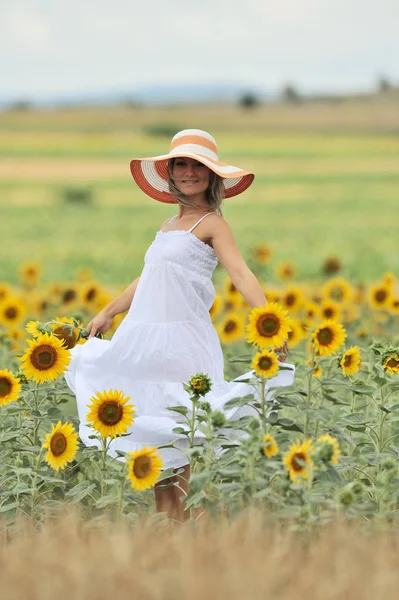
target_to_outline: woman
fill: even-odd
[[[127,436],[112,441],[109,452],[139,450],[146,446],[161,446],[175,440],[178,448],[161,448],[164,468],[184,468],[183,477],[179,477],[179,486],[173,485],[165,488],[165,481],[155,486],[156,510],[179,520],[188,518],[179,496],[187,492],[190,473],[188,461],[182,449],[186,447],[186,437],[172,433],[180,416],[167,408],[178,405],[190,407],[190,399],[183,386],[195,373],[206,373],[212,381],[212,388],[205,398],[214,408],[222,409],[227,400],[254,392],[254,388],[246,383],[224,381],[222,348],[208,312],[216,295],[211,278],[218,261],[224,265],[234,285],[251,307],[263,306],[267,302],[262,287],[246,264],[238,249],[232,232],[221,211],[222,199],[237,195],[248,188],[255,176],[251,173],[219,162],[215,139],[202,130],[184,130],[173,136],[170,154],[131,161],[131,173],[139,187],[154,200],[178,205],[178,214],[164,222],[145,255],[145,266],[140,276],[88,324],[90,335],[86,344],[77,346],[72,350],[72,360],[65,376],[68,384],[76,395],[80,420],[80,436],[85,445],[97,444],[89,436],[92,432],[86,423],[87,405],[94,393],[110,389],[122,390],[135,406],[135,418]],[[109,342],[93,337],[99,332],[106,332],[111,326],[114,315],[129,311]],[[275,378],[274,387],[291,384],[293,377],[293,371],[284,371]],[[285,343],[281,349],[281,361],[285,361],[288,347]],[[168,483],[176,483],[176,477],[172,477]]]

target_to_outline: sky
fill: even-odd
[[[302,93],[324,92],[367,91],[374,88],[381,74],[399,85],[399,0],[106,0],[0,0],[0,98],[30,98],[118,91],[133,91],[145,85],[216,83],[237,84],[248,89],[274,92],[287,84],[294,84]]]

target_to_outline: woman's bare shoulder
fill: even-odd
[[[213,235],[219,233],[224,232],[228,230],[231,231],[230,226],[227,221],[223,216],[218,213],[214,213],[205,220],[209,222],[207,224],[209,228]]]

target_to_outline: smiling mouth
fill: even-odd
[[[198,180],[182,180],[182,183],[191,184],[199,183],[198,182]]]

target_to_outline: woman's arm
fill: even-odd
[[[140,277],[138,277],[123,291],[121,295],[112,301],[103,309],[103,313],[104,313],[108,316],[113,317],[128,310],[132,302]]]
[[[235,241],[234,236],[228,223],[222,218],[213,219],[212,216],[209,223],[211,230],[210,235],[210,239],[216,255],[218,259],[227,270],[234,285],[251,307],[253,308],[266,305],[267,300],[263,290],[254,273],[250,270],[240,252]]]
[[[208,222],[209,228],[209,238],[213,246],[215,253],[219,260],[226,268],[234,285],[253,309],[261,306],[265,306],[267,302],[264,292],[256,277],[246,264],[239,250],[235,241],[234,236],[228,223],[222,218],[210,219]],[[279,354],[279,362],[285,362],[288,352],[288,345],[285,341],[282,347],[273,349]]]

